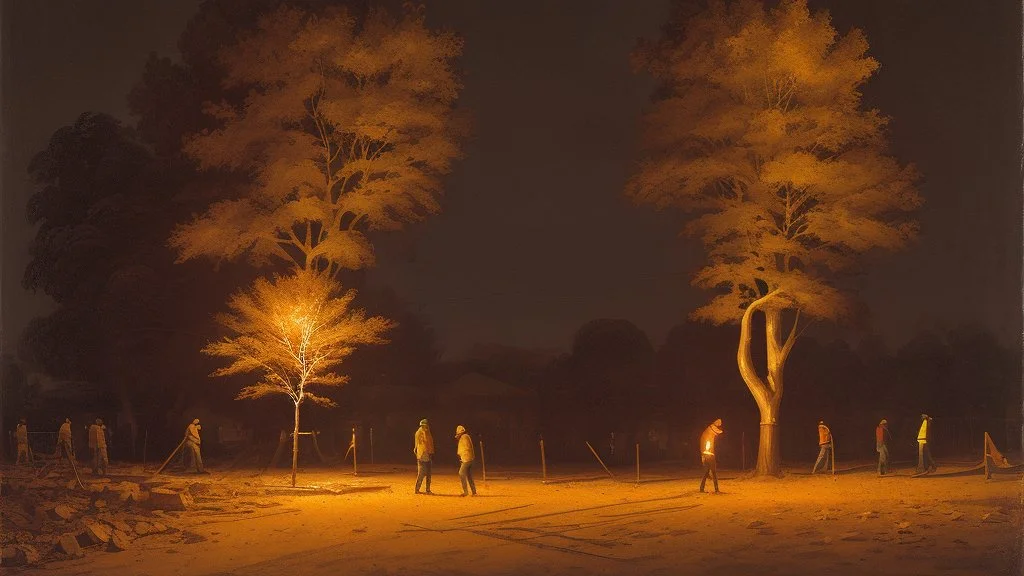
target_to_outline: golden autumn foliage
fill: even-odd
[[[908,216],[922,203],[914,187],[917,177],[913,167],[902,165],[887,152],[884,129],[888,120],[877,111],[862,109],[860,88],[880,66],[867,52],[868,43],[859,29],[838,36],[825,12],[810,14],[805,0],[786,0],[770,10],[753,0],[733,2],[711,1],[705,12],[673,20],[660,40],[642,45],[635,55],[636,64],[660,81],[659,96],[644,117],[645,158],[628,186],[628,194],[638,202],[683,209],[695,216],[686,231],[700,238],[707,249],[708,265],[696,275],[695,286],[721,291],[693,315],[718,323],[739,321],[747,304],[772,292],[771,305],[830,320],[841,317],[849,310],[847,298],[836,279],[855,269],[858,255],[875,248],[895,250],[904,246],[918,231]]]
[[[226,70],[225,89],[248,91],[242,106],[210,103],[207,111],[222,123],[219,129],[196,135],[185,143],[186,152],[205,169],[224,169],[248,175],[252,181],[245,194],[213,203],[207,211],[177,229],[170,242],[183,260],[204,256],[219,260],[247,256],[260,265],[276,259],[304,268],[335,272],[373,265],[374,253],[366,234],[370,230],[392,230],[439,211],[440,182],[458,156],[464,124],[453,106],[462,87],[453,66],[463,47],[459,37],[426,29],[421,16],[408,15],[396,20],[377,10],[359,23],[342,8],[327,8],[317,15],[286,6],[261,19],[257,28],[221,53],[220,60]]]
[[[306,401],[329,406],[335,405],[330,399],[311,392],[310,388],[323,388],[343,385],[348,379],[336,372],[344,360],[359,346],[386,343],[385,335],[394,323],[381,317],[367,317],[364,311],[351,308],[355,291],[343,292],[341,285],[325,274],[301,270],[291,275],[257,280],[252,288],[238,292],[229,301],[230,312],[219,316],[218,321],[230,334],[223,339],[209,344],[202,351],[209,355],[228,359],[232,362],[211,375],[218,376],[257,373],[261,379],[255,384],[243,388],[237,398],[256,398],[273,394],[286,394],[297,407]]]
[[[783,0],[770,10],[756,0],[710,0],[700,13],[684,13],[681,3],[660,40],[640,45],[634,63],[659,81],[657,96],[644,117],[644,157],[626,192],[636,202],[681,209],[692,217],[685,231],[703,241],[708,264],[694,276],[694,285],[716,291],[709,303],[693,312],[694,317],[718,323],[739,322],[741,330],[736,362],[761,412],[758,474],[777,474],[781,465],[776,421],[784,388],[784,366],[795,342],[801,315],[838,320],[850,312],[850,294],[843,289],[843,277],[855,272],[863,254],[874,249],[898,250],[918,233],[912,214],[922,202],[914,186],[918,177],[913,167],[901,165],[886,149],[885,116],[862,107],[860,89],[880,65],[867,55],[868,43],[859,29],[839,36],[825,11],[811,14],[805,0]],[[750,351],[753,313],[764,313],[767,367],[755,368]],[[788,315],[789,329],[782,329]]]

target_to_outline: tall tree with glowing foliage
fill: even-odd
[[[785,0],[769,10],[760,2],[711,0],[697,13],[680,2],[659,40],[640,44],[634,56],[637,67],[652,74],[659,83],[654,101],[644,116],[644,156],[626,191],[635,202],[680,209],[693,216],[685,231],[701,240],[706,250],[708,264],[694,276],[694,285],[715,292],[709,303],[693,312],[694,317],[718,324],[739,322],[741,330],[737,356],[738,368],[761,412],[757,474],[779,473],[778,416],[784,389],[784,366],[797,338],[798,326],[808,318],[840,320],[851,313],[851,297],[842,280],[857,272],[866,251],[902,249],[918,232],[912,215],[922,202],[914,187],[918,177],[913,167],[902,165],[886,151],[886,119],[879,111],[862,108],[860,88],[880,66],[868,53],[868,41],[859,29],[839,36],[826,12],[810,13],[805,0]],[[751,359],[752,317],[763,313],[768,364],[759,370]]]
[[[244,387],[238,395],[239,399],[258,398],[270,395],[286,395],[294,405],[292,468],[292,486],[296,481],[301,405],[307,401],[326,406],[335,406],[332,400],[313,391],[343,385],[349,379],[336,371],[357,346],[386,343],[385,334],[394,324],[383,317],[367,317],[364,311],[350,308],[356,292],[352,290],[342,293],[340,284],[324,273],[300,270],[288,276],[257,280],[252,288],[238,292],[229,301],[230,312],[219,316],[218,321],[230,334],[223,339],[209,344],[202,351],[208,355],[228,359],[232,363],[214,372],[213,377],[257,373],[261,378],[257,383]]]
[[[257,266],[276,262],[336,274],[343,269],[358,269],[374,264],[374,252],[366,233],[376,230],[394,230],[438,212],[443,178],[459,155],[464,123],[454,104],[462,86],[453,66],[462,49],[462,40],[449,33],[430,31],[419,14],[411,12],[396,20],[378,9],[359,21],[342,8],[328,7],[317,14],[286,6],[260,19],[257,28],[219,54],[226,72],[225,89],[248,91],[242,105],[210,104],[207,112],[220,121],[220,127],[194,136],[185,143],[186,153],[206,169],[228,170],[252,177],[246,193],[215,202],[202,214],[177,229],[171,240],[181,260],[204,256],[219,260],[248,256]]]

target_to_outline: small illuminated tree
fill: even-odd
[[[291,483],[295,487],[301,405],[307,401],[326,406],[335,406],[336,402],[309,389],[343,386],[349,379],[335,371],[357,346],[387,343],[384,336],[394,323],[381,317],[367,317],[364,311],[350,308],[355,293],[354,289],[343,293],[340,284],[326,275],[300,270],[293,275],[257,280],[252,288],[238,292],[229,301],[230,312],[218,316],[218,321],[230,333],[224,339],[209,343],[202,351],[206,354],[231,360],[231,364],[215,371],[211,376],[223,376],[258,373],[263,379],[242,389],[236,398],[246,399],[278,394],[287,395],[294,407],[293,447]]]
[[[738,368],[761,412],[757,474],[777,474],[780,466],[777,419],[783,392],[783,372],[802,318],[840,319],[848,313],[850,295],[843,281],[866,252],[901,249],[918,231],[910,215],[920,205],[914,168],[903,166],[886,152],[885,119],[877,110],[862,110],[860,88],[879,66],[867,53],[868,42],[858,29],[839,37],[826,12],[810,13],[805,0],[784,0],[769,11],[761,2],[710,0],[703,11],[688,14],[681,2],[660,40],[639,47],[636,63],[661,82],[655,101],[645,116],[645,158],[626,189],[634,201],[681,209],[694,216],[686,231],[700,238],[707,251],[708,265],[697,273],[694,284],[717,294],[693,316],[716,323],[740,323],[741,332],[737,355]],[[764,314],[768,365],[758,370],[750,354],[753,314]]]

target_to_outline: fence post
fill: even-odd
[[[544,441],[542,436],[539,443],[541,455],[542,465],[542,479],[545,484],[547,480],[546,465],[546,460],[545,456]]]
[[[370,426],[369,433],[370,454],[371,460],[371,465],[375,464],[374,463],[374,453],[373,432],[373,428]]]
[[[482,437],[479,442],[480,447],[481,459],[482,470],[483,482],[486,483],[487,481],[486,468],[486,464],[484,448],[484,442]]]

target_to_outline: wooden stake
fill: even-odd
[[[183,438],[179,444],[158,469],[154,474],[154,476],[160,474],[177,453],[181,450],[187,440]]]
[[[598,461],[611,478],[614,478],[614,475],[612,473],[603,462],[598,455],[589,442],[585,442],[587,446]]]
[[[543,482],[547,482],[546,463],[544,444],[544,441],[542,437],[540,440],[540,448],[542,464],[542,476]]]
[[[369,432],[370,455],[371,461],[371,465],[375,464],[374,463],[374,452],[373,433],[373,429],[374,428],[370,427]]]
[[[989,439],[989,435],[986,431],[984,434],[983,459],[984,468],[986,480],[991,478],[991,474],[989,465],[988,448]]]
[[[479,442],[481,459],[482,471],[483,482],[485,483],[487,482],[486,467],[485,455],[484,448],[484,443],[482,439]]]
[[[357,456],[356,433],[356,429],[354,426],[352,429],[352,444],[353,466],[353,472],[354,476],[358,474],[357,463]]]
[[[638,441],[635,446],[636,452],[636,483],[639,484],[640,480],[640,445]]]

